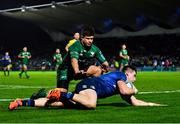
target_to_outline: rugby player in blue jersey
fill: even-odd
[[[135,67],[130,66],[126,66],[123,68],[123,72],[118,71],[114,72],[110,72],[106,74],[104,74],[98,77],[88,78],[83,80],[78,83],[76,87],[74,92],[61,92],[58,88],[50,91],[47,96],[46,98],[41,98],[34,100],[14,100],[16,101],[10,103],[9,107],[10,111],[15,109],[19,106],[46,106],[47,104],[51,106],[66,106],[66,103],[63,101],[70,101],[74,104],[80,105],[89,109],[93,109],[96,108],[97,103],[97,99],[104,98],[115,95],[116,94],[120,94],[123,100],[134,106],[162,106],[164,105],[150,102],[146,102],[138,99],[134,96],[138,91],[134,85],[133,86],[133,82],[136,80],[136,76],[137,72]]]
[[[9,76],[10,74],[10,70],[12,65],[11,64],[11,59],[9,55],[9,52],[5,52],[5,54],[2,58],[3,69],[4,73],[5,76]],[[7,72],[7,73],[6,74],[6,72]]]

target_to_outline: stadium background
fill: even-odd
[[[46,61],[52,65],[52,56],[56,48],[60,48],[63,55],[65,53],[64,48],[67,43],[72,37],[74,32],[79,32],[83,25],[91,25],[95,27],[96,33],[96,38],[94,43],[99,46],[109,61],[113,61],[113,59],[117,57],[122,43],[127,43],[129,54],[131,57],[131,64],[138,66],[141,70],[145,65],[145,70],[152,70],[151,66],[152,66],[154,60],[157,60],[160,67],[162,62],[168,60],[173,67],[176,66],[179,71],[180,60],[179,56],[180,48],[178,44],[180,37],[179,21],[180,13],[180,8],[178,0],[162,2],[161,0],[155,2],[146,0],[140,1],[135,1],[125,0],[121,1],[117,0],[72,0],[74,1],[66,0],[49,1],[47,0],[41,2],[33,1],[28,1],[22,0],[18,2],[14,2],[10,1],[2,1],[0,6],[1,10],[0,17],[1,18],[0,23],[1,26],[0,31],[0,55],[3,55],[5,51],[9,51],[14,63],[13,64],[14,70],[18,70],[15,68],[18,64],[16,56],[21,50],[23,46],[27,46],[32,54],[32,58],[30,64],[30,69],[32,70],[40,68],[42,62]]]

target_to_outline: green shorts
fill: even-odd
[[[126,60],[120,60],[119,64],[122,65],[128,65],[128,62],[130,61]]]

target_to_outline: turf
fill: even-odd
[[[11,72],[10,77],[4,77],[3,72],[0,72],[0,123],[63,123],[67,122],[86,123],[126,123],[130,122],[147,123],[165,123],[180,122],[180,92],[168,93],[159,93],[143,94],[139,94],[135,97],[148,101],[166,104],[169,106],[163,107],[134,107],[128,104],[121,99],[118,95],[104,99],[99,100],[97,108],[94,110],[83,110],[71,109],[55,108],[51,107],[47,108],[21,107],[14,111],[10,111],[7,109],[10,101],[1,101],[4,99],[22,98],[26,98],[30,96],[33,92],[37,90],[41,87],[44,87],[48,89],[56,87],[56,72],[29,72],[30,76],[30,79],[18,78],[18,72]],[[139,92],[143,92],[150,91],[148,92],[157,91],[163,91],[180,90],[180,72],[139,72],[137,76],[137,80],[135,84],[139,91]],[[72,81],[70,87],[70,91],[72,91],[76,85],[77,81]]]

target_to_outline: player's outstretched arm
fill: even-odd
[[[130,97],[132,105],[135,106],[167,106],[167,105],[155,103],[142,101],[142,100],[137,99],[133,96],[131,96],[131,99]]]

